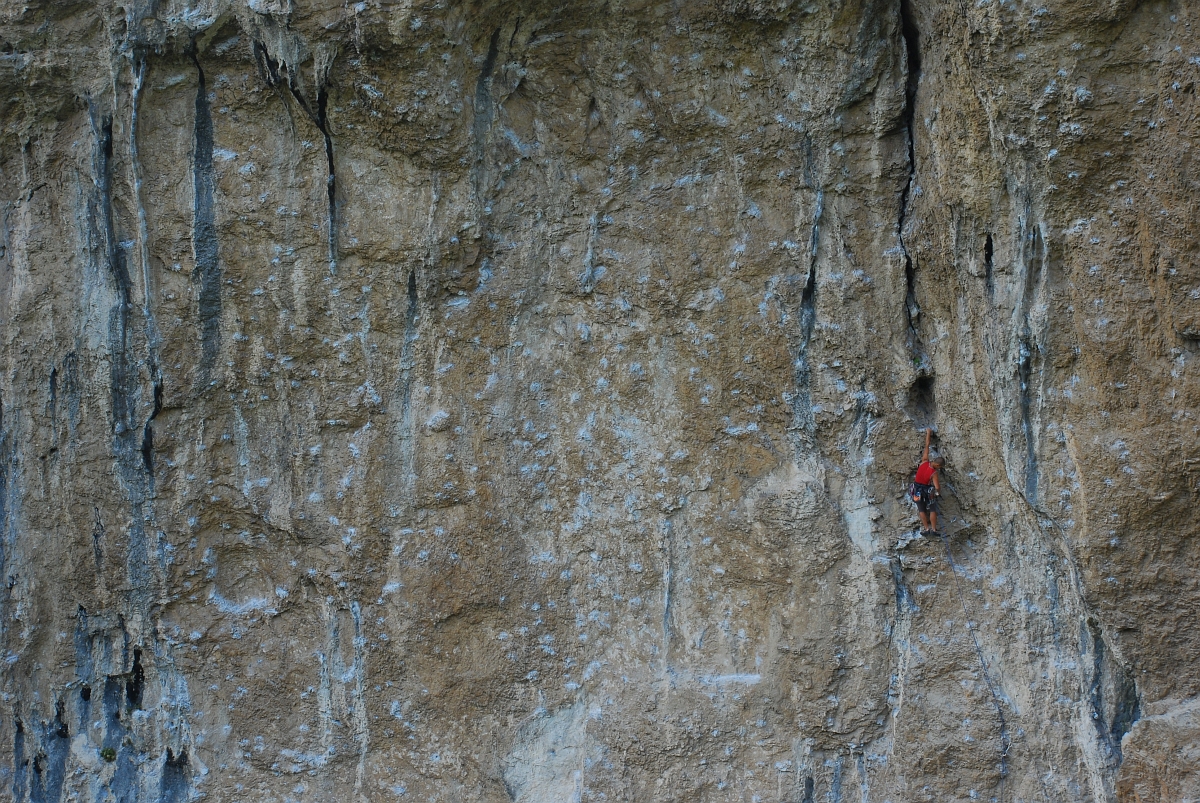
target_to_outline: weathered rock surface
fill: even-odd
[[[0,499],[3,639],[0,786],[15,801],[191,800],[651,801],[1196,800],[1200,650],[1197,521],[1200,299],[1197,235],[1200,15],[1190,2],[865,0],[570,3],[133,0],[127,3],[0,0],[0,76]],[[914,540],[904,489],[929,423],[949,461],[943,519],[950,538]]]

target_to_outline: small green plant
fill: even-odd
[[[111,747],[103,747],[100,752],[101,757],[107,762],[111,762],[115,761],[117,755],[115,749]]]

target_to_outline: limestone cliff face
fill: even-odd
[[[0,615],[0,795],[19,801],[657,801],[1186,800],[1200,796],[1200,548],[1197,544],[1200,279],[1197,226],[1200,16],[1194,3],[1125,0],[546,2],[208,0],[0,1]],[[916,538],[904,491],[928,424],[947,459],[943,540]]]

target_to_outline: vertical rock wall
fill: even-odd
[[[352,800],[499,801],[1185,800],[1196,797],[1200,644],[1196,496],[1200,269],[1195,232],[1199,18],[1190,3],[849,0],[834,2],[569,3],[36,2],[0,1],[0,575],[0,785],[14,801]],[[904,491],[928,424],[947,458],[941,539],[916,539]]]

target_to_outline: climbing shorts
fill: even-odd
[[[934,491],[934,486],[914,482],[910,484],[909,495],[920,513],[940,513],[937,498]]]

